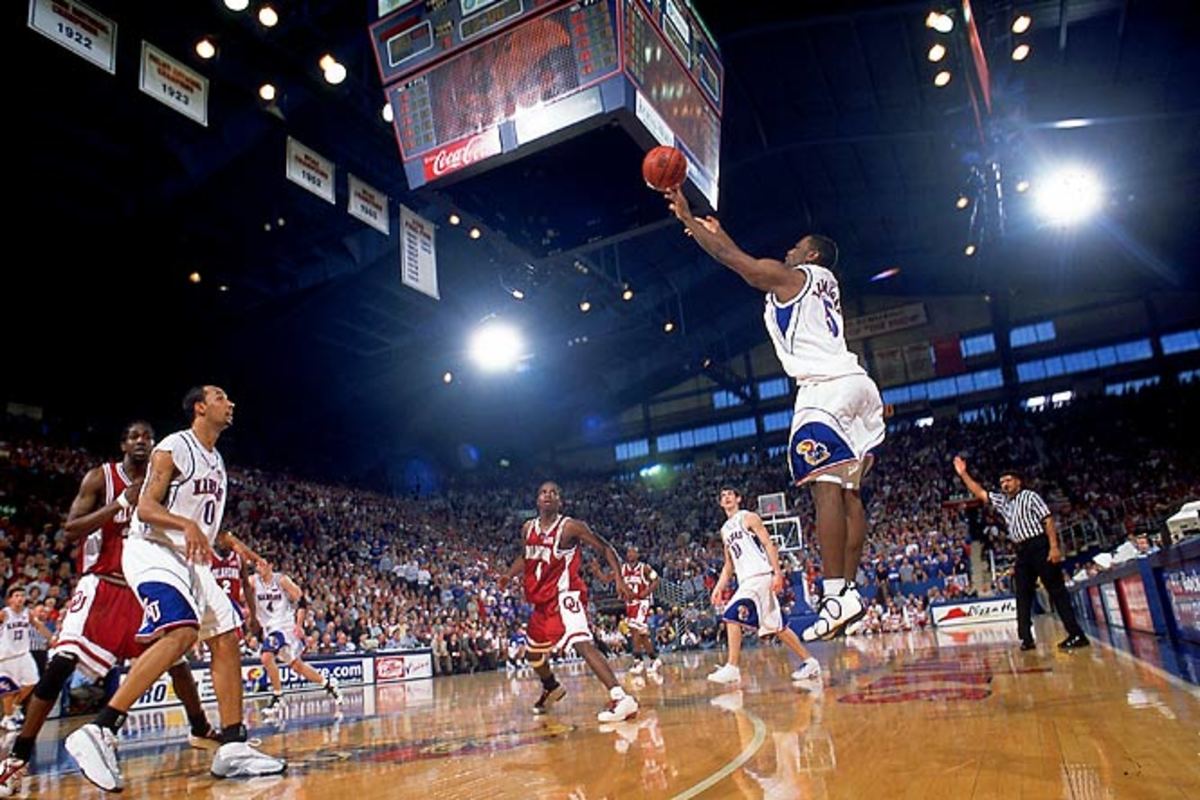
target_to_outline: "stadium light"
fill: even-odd
[[[977,249],[975,244],[972,243],[967,245],[964,249],[964,255],[968,257],[972,256],[976,253]]]
[[[948,85],[951,80],[951,72],[947,70],[942,70],[935,75],[934,80],[934,85],[939,88]]]
[[[627,302],[632,300],[634,296],[634,293],[631,287],[627,284],[625,284],[621,295],[622,299]]]
[[[931,46],[928,52],[927,57],[930,62],[939,62],[944,58],[947,52],[945,46],[940,43],[936,43]]]
[[[1020,179],[1016,184],[1015,188],[1018,193],[1023,193],[1027,192],[1030,187],[1030,182],[1024,179]]]
[[[216,53],[216,49],[215,45],[210,38],[204,37],[197,42],[195,46],[195,51],[201,59],[208,60],[214,57]]]
[[[1015,34],[1023,34],[1030,28],[1032,20],[1030,16],[1026,14],[1021,14],[1014,19],[1010,30]]]
[[[270,6],[266,5],[261,8],[258,13],[258,20],[263,26],[269,28],[273,27],[278,23],[279,19],[278,13]]]
[[[243,11],[247,9],[249,5],[249,0],[224,0],[224,4],[229,10],[237,12]]]
[[[1019,62],[1024,60],[1029,56],[1031,49],[1029,45],[1025,43],[1021,43],[1014,48],[1011,55],[1012,59]]]
[[[925,26],[941,33],[948,33],[953,29],[954,21],[949,15],[935,11],[931,11],[925,19]]]
[[[1102,201],[1103,191],[1096,177],[1080,167],[1068,167],[1039,182],[1035,198],[1037,208],[1050,224],[1066,226],[1082,221],[1098,209]]]
[[[381,111],[381,115],[384,121],[391,124],[394,120],[394,113],[390,101],[384,104]]]
[[[448,384],[452,382],[454,377],[452,371],[446,371],[442,377],[443,383]]]
[[[664,332],[669,334],[673,332],[675,328],[675,324],[672,320],[668,320],[664,323],[663,328]]]
[[[469,351],[472,358],[479,367],[486,371],[497,372],[512,368],[521,358],[522,342],[517,330],[511,326],[498,320],[490,319],[477,328],[470,340]]]
[[[583,313],[587,313],[591,310],[592,306],[591,302],[585,297],[579,304],[579,310]]]
[[[957,209],[962,210],[967,208],[970,203],[970,201],[968,197],[964,195],[960,195],[957,199],[955,205]]]
[[[273,101],[276,97],[276,90],[274,86],[268,82],[259,87],[259,95],[261,99],[267,102]]]

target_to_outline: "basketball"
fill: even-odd
[[[647,153],[642,164],[642,175],[648,186],[659,191],[666,191],[681,186],[687,175],[687,164],[686,157],[679,149],[668,146],[657,146]]]

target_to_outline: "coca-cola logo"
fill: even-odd
[[[424,158],[424,167],[427,180],[431,180],[462,169],[500,152],[500,145],[498,131],[492,130],[449,145]]]

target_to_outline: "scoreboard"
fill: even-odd
[[[472,175],[615,119],[643,146],[660,143],[678,146],[689,159],[689,179],[715,209],[719,177],[720,129],[724,75],[716,42],[686,0],[429,0],[403,3],[370,27],[379,72],[393,113],[393,127],[410,187]]]

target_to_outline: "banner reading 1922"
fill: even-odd
[[[147,42],[143,40],[139,88],[145,93],[202,125],[207,126],[207,114],[209,82],[206,78]]]
[[[115,74],[116,58],[117,24],[83,4],[72,0],[30,0],[28,26],[34,30],[111,74]]]

